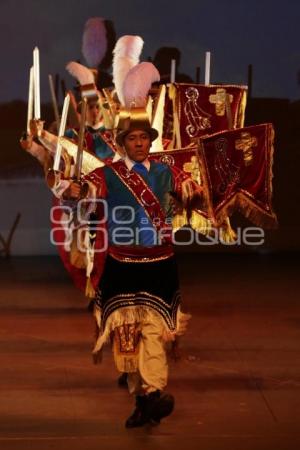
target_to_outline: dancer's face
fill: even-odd
[[[99,102],[95,102],[97,101],[88,103],[87,107],[86,120],[88,124],[88,125],[93,126],[100,122],[102,116]]]
[[[124,141],[124,146],[127,154],[130,159],[136,162],[143,162],[148,156],[150,149],[151,145],[151,141],[150,137],[148,133],[142,130],[133,130],[125,136]]]

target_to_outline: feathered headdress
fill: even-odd
[[[143,62],[131,68],[128,72],[123,83],[122,90],[122,97],[123,99],[122,106],[119,117],[118,132],[116,138],[116,140],[119,145],[123,145],[123,138],[132,130],[139,129],[148,132],[152,141],[156,139],[158,135],[157,130],[151,127],[149,118],[146,109],[148,94],[152,84],[160,80],[160,76],[158,71],[152,63],[148,62]]]
[[[139,63],[139,59],[143,46],[144,42],[140,36],[133,36],[128,35],[120,37],[117,42],[113,51],[114,56],[113,61],[113,80],[118,97],[121,104],[124,104],[123,89],[123,84],[126,77],[129,71],[135,66]]]
[[[86,67],[81,64],[71,61],[66,66],[67,71],[74,77],[75,77],[80,84],[80,88],[82,97],[86,97],[89,99],[98,98],[98,92],[95,83],[94,76],[90,69]]]
[[[82,40],[82,53],[89,67],[93,68],[97,68],[100,64],[105,56],[107,49],[107,39],[105,22],[103,18],[99,17],[94,17],[87,20],[85,24]]]
[[[123,84],[123,88],[124,106],[129,109],[133,107],[146,107],[147,99],[148,94],[151,87],[152,83],[160,81],[160,75],[157,69],[152,63],[148,62],[142,62],[131,69],[128,73],[125,79]]]

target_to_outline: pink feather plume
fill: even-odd
[[[123,84],[126,77],[130,69],[139,63],[140,54],[141,54],[143,46],[143,39],[139,36],[125,35],[118,39],[113,52],[114,53],[113,66],[113,80],[117,93],[119,99],[122,105],[124,104],[123,89]]]
[[[106,53],[107,49],[107,40],[105,22],[103,18],[98,17],[94,17],[87,20],[85,24],[82,41],[82,53],[89,67],[93,68],[97,68],[103,59]]]
[[[145,107],[146,105],[148,94],[151,87],[152,83],[160,81],[160,75],[157,69],[152,63],[148,62],[142,62],[131,69],[128,73],[124,81],[123,86],[123,90],[124,106],[127,108],[131,108],[132,106],[139,107]]]

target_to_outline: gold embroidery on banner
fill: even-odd
[[[167,164],[170,166],[174,166],[175,165],[175,161],[173,156],[171,155],[164,155],[160,157],[160,162]]]
[[[241,135],[240,139],[236,140],[235,143],[235,149],[243,151],[243,154],[245,166],[248,166],[252,164],[253,158],[253,147],[257,147],[258,143],[257,138],[254,136],[250,136],[252,135],[248,132],[242,132]]]
[[[191,174],[192,181],[193,180],[200,185],[201,185],[200,167],[199,164],[198,158],[194,155],[190,158],[192,159],[188,162],[183,164],[183,171]]]
[[[219,204],[215,212],[210,214],[215,216],[216,224],[221,224],[233,210],[238,209],[243,212],[243,214],[258,226],[273,228],[277,227],[277,219],[276,215],[272,210],[271,202],[272,188],[272,182],[273,174],[272,170],[273,160],[273,156],[274,130],[272,124],[262,126],[266,128],[264,140],[265,155],[267,167],[266,183],[268,192],[267,204],[262,203],[257,199],[248,191],[241,188],[239,190],[236,194],[225,199]],[[248,131],[248,135],[251,139],[251,135]],[[214,135],[220,134],[219,132]]]
[[[227,191],[228,196],[230,188],[240,181],[240,168],[232,162],[228,156],[227,152],[228,144],[228,140],[221,136],[215,143],[216,155],[214,161],[214,170],[218,173],[219,179],[219,183],[216,187],[219,194],[223,195]]]
[[[215,104],[215,111],[217,116],[224,116],[226,111],[226,98],[228,98],[229,103],[232,103],[233,99],[233,95],[229,94],[227,94],[226,89],[222,88],[218,88],[215,94],[211,94],[209,97],[209,102],[213,104]]]
[[[207,113],[203,110],[201,108],[197,103],[199,95],[198,90],[194,87],[190,87],[185,90],[185,95],[188,100],[186,102],[184,108],[185,115],[189,124],[185,128],[187,133],[191,138],[198,136],[199,131],[211,128],[211,123],[210,119],[211,115]]]

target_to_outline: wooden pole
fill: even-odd
[[[57,99],[58,105],[59,103],[59,90],[60,78],[59,74],[55,74],[55,78],[54,82],[55,86],[55,95]]]
[[[195,79],[196,84],[199,84],[200,82],[200,77],[201,73],[200,66],[197,66],[196,69],[196,81]]]
[[[64,99],[65,97],[67,92],[65,80],[63,79],[61,79],[61,88]]]
[[[248,97],[249,99],[252,98],[253,79],[253,68],[252,64],[249,64],[248,67]]]

